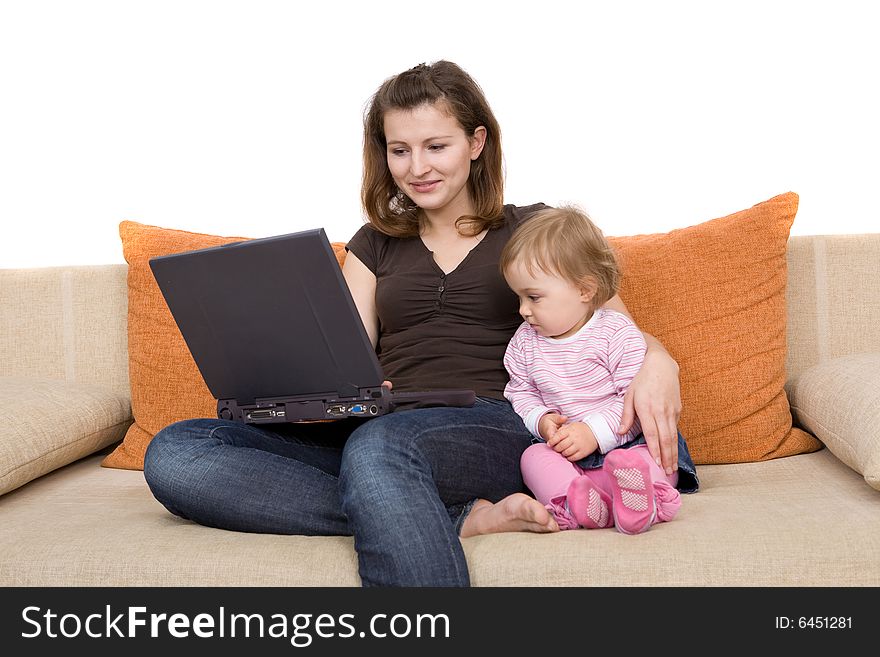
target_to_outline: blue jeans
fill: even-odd
[[[314,535],[354,535],[362,583],[366,586],[468,586],[469,576],[458,532],[475,499],[497,500],[524,489],[519,466],[520,455],[530,443],[530,435],[508,402],[480,397],[472,408],[430,408],[401,411],[368,420],[353,419],[329,423],[256,426],[211,419],[196,419],[175,423],[158,432],[147,449],[143,474],[153,494],[171,513],[205,525],[238,531]]]

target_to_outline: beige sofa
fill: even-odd
[[[794,237],[789,241],[788,336],[788,390],[797,423],[824,441],[827,448],[811,454],[758,463],[700,466],[701,493],[685,497],[679,518],[639,536],[625,536],[610,530],[565,532],[550,536],[507,533],[464,540],[474,585],[794,585],[880,585],[880,419],[880,234],[858,236]],[[130,421],[126,344],[126,269],[124,265],[0,271],[0,494],[0,583],[4,585],[359,585],[352,538],[251,535],[202,527],[170,515],[150,495],[141,472],[100,468],[101,457],[123,434]]]

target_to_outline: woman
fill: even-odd
[[[502,205],[503,177],[499,127],[478,85],[455,64],[443,61],[413,68],[385,81],[373,98],[365,120],[362,199],[369,221],[349,242],[344,275],[386,375],[397,389],[472,388],[479,396],[473,408],[430,408],[404,410],[374,419],[265,428],[211,419],[188,420],[166,427],[153,438],[145,457],[145,477],[156,498],[175,514],[206,525],[241,531],[317,535],[354,535],[363,585],[467,586],[470,578],[459,538],[502,531],[557,532],[558,526],[542,504],[524,494],[518,459],[530,442],[530,434],[502,394],[507,378],[502,359],[508,341],[520,322],[517,301],[498,270],[498,257],[513,229],[541,206],[522,208]],[[621,432],[625,432],[637,412],[651,452],[670,470],[675,469],[679,394],[677,365],[657,341],[647,335],[648,354],[631,386]],[[605,306],[626,313],[625,305],[616,296]]]

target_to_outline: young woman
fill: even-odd
[[[365,119],[362,201],[369,221],[350,240],[343,272],[387,377],[396,389],[471,388],[479,395],[474,407],[407,409],[374,419],[265,428],[209,419],[188,420],[167,427],[154,436],[145,458],[145,477],[156,498],[175,514],[206,525],[241,531],[317,535],[354,535],[363,585],[467,586],[470,581],[460,537],[503,531],[557,532],[558,526],[541,503],[524,494],[518,459],[530,443],[530,434],[503,395],[507,377],[502,360],[506,346],[520,322],[516,296],[509,290],[498,268],[500,253],[515,228],[540,207],[504,206],[500,129],[479,86],[457,65],[443,61],[416,67],[386,80],[375,93]],[[656,340],[648,336],[645,363],[630,387],[620,432],[625,433],[637,413],[651,453],[671,472],[677,461],[677,422],[680,405],[677,365]],[[627,312],[616,296],[605,306]]]

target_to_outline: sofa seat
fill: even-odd
[[[662,586],[880,586],[880,495],[826,449],[815,453],[760,463],[698,467],[703,490],[698,494],[685,496],[678,518],[639,536],[623,536],[612,529],[569,531],[550,536],[510,533],[464,539],[473,585]],[[0,535],[0,586],[102,585],[123,586],[358,586],[357,562],[351,537],[314,537],[246,534],[204,527],[171,515],[149,493],[141,472],[100,468],[101,453],[62,468],[0,498],[0,512],[6,528]]]

